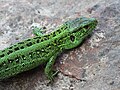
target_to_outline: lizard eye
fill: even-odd
[[[88,29],[89,29],[89,25],[87,25],[83,28]]]
[[[75,36],[71,35],[70,38],[70,39],[73,43],[75,39]]]

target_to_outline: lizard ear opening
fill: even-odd
[[[75,36],[71,35],[70,38],[70,39],[73,43],[75,39]]]

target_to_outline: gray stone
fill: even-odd
[[[60,24],[70,19],[82,16],[91,17],[95,17],[98,21],[98,26],[90,37],[86,39],[84,43],[78,47],[72,50],[65,52],[61,55],[60,55],[56,61],[55,67],[61,71],[55,79],[54,82],[48,85],[46,84],[47,80],[44,74],[44,66],[40,66],[34,69],[27,72],[24,72],[16,76],[0,82],[0,90],[120,90],[120,0],[0,0],[0,50],[2,50],[10,45],[23,40],[27,38],[33,37],[31,27],[34,26],[45,27],[48,29],[46,33],[50,33]]]

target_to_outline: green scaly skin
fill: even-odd
[[[95,28],[97,24],[97,20],[93,18],[89,18],[81,17],[83,18],[79,18],[72,20],[70,20],[66,22],[60,26],[53,32],[47,35],[41,35],[41,33],[37,31],[39,30],[34,30],[34,34],[38,35],[37,36],[33,38],[20,42],[5,49],[1,51],[0,52],[0,80],[2,80],[13,76],[20,73],[34,68],[42,64],[46,63],[45,72],[46,75],[48,79],[52,80],[54,76],[57,72],[53,73],[52,68],[53,65],[56,59],[57,55],[64,51],[64,50],[71,49],[79,45]]]

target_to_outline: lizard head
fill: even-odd
[[[83,18],[79,18],[65,22],[65,25],[68,27],[66,31],[66,33],[67,31],[66,36],[63,41],[63,47],[66,49],[70,49],[75,47],[79,45],[84,39],[85,38],[91,33],[92,33],[92,32],[95,28],[97,24],[97,20],[94,18],[89,18],[81,17]]]

